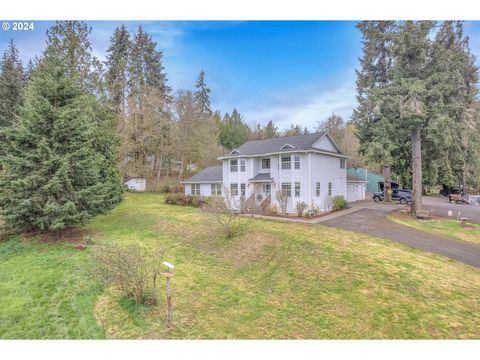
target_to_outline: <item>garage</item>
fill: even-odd
[[[347,201],[350,202],[354,202],[362,200],[365,200],[366,187],[368,182],[367,181],[357,177],[348,174],[347,179]]]

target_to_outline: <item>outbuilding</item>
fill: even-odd
[[[124,182],[124,186],[125,184],[129,190],[138,191],[138,192],[142,192],[146,190],[146,179],[144,178],[137,177],[133,177]]]
[[[354,202],[358,201],[365,200],[366,189],[367,187],[368,181],[354,176],[347,173],[347,202]]]

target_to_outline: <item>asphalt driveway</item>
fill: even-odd
[[[461,217],[465,217],[469,218],[471,222],[475,223],[480,224],[480,205],[466,205],[461,204],[449,203],[448,198],[440,195],[435,195],[431,196],[427,196],[423,197],[422,203],[425,210],[430,210],[435,216],[444,217],[448,217],[448,211],[452,211],[452,218],[456,219],[459,212]]]
[[[380,206],[377,209],[373,206],[369,206],[333,219],[321,222],[322,225],[340,228],[357,232],[363,233],[390,240],[418,249],[445,256],[465,263],[475,267],[480,268],[480,245],[451,239],[431,234],[418,230],[390,221],[387,217],[388,213],[397,208],[392,205]]]

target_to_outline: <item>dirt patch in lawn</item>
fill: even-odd
[[[33,241],[37,243],[44,244],[63,244],[67,243],[74,244],[79,244],[83,243],[85,238],[90,233],[84,229],[78,229],[70,228],[59,231],[35,232],[30,232],[23,235],[24,240],[28,240]]]

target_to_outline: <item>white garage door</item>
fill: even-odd
[[[364,184],[360,183],[351,183],[347,184],[347,201],[349,202],[353,202],[365,199]]]

